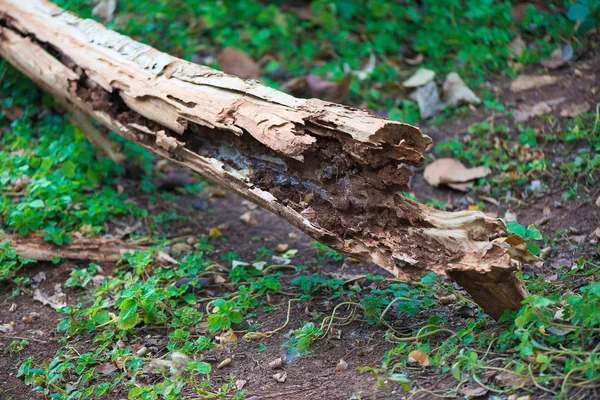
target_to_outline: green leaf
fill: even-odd
[[[28,204],[30,208],[32,208],[39,209],[44,207],[45,205],[43,200],[37,199],[35,200],[34,200]]]
[[[118,325],[119,329],[126,330],[132,329],[139,322],[139,317],[137,311],[138,306],[137,302],[133,299],[127,299],[121,303],[120,307],[120,313],[118,319]]]
[[[522,237],[524,237],[527,231],[525,227],[521,225],[516,222],[508,222],[507,225],[508,232],[518,235]]]
[[[211,365],[205,362],[190,362],[189,364],[188,362],[188,367],[201,374],[210,374],[211,370],[212,370]]]
[[[573,21],[585,19],[590,13],[590,9],[580,4],[575,4],[568,8],[567,17]]]
[[[524,237],[522,238],[526,239],[537,240],[541,240],[543,239],[542,235],[538,229],[532,224],[531,223],[528,227]]]
[[[100,325],[106,323],[110,320],[110,316],[108,311],[104,310],[102,310],[94,315],[93,319],[96,324]]]
[[[62,173],[65,177],[70,179],[74,178],[75,174],[75,166],[73,162],[69,161],[65,161],[61,166],[61,169],[60,167]]]
[[[582,35],[587,33],[593,29],[595,28],[595,24],[593,20],[591,19],[586,19],[582,21],[577,30],[577,33]]]
[[[192,293],[188,293],[183,296],[184,301],[189,304],[192,305],[196,304],[196,296]]]
[[[237,312],[231,312],[230,317],[231,322],[235,324],[238,324],[242,322],[243,321],[243,317],[241,313]]]
[[[527,247],[530,253],[538,257],[541,251],[540,247],[533,243],[527,243]]]

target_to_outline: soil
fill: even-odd
[[[342,328],[341,340],[329,337],[311,346],[312,356],[290,357],[283,346],[290,330],[299,328],[317,311],[324,311],[330,306],[325,299],[314,298],[304,303],[292,303],[290,322],[286,330],[262,341],[267,347],[262,353],[257,350],[258,343],[242,341],[206,353],[213,364],[213,382],[227,382],[231,375],[245,382],[248,397],[255,395],[262,399],[347,399],[360,394],[365,398],[400,399],[409,397],[403,390],[387,392],[380,390],[371,374],[355,370],[359,366],[380,367],[385,352],[394,346],[384,340],[384,329],[358,321]],[[245,259],[252,259],[260,247],[273,248],[279,243],[286,243],[300,252],[294,263],[305,264],[320,275],[341,274],[347,277],[368,273],[390,276],[385,271],[371,264],[324,260],[315,265],[315,250],[309,247],[313,240],[274,215],[260,209],[253,211],[254,227],[238,219],[252,207],[234,195],[214,196],[216,187],[207,187],[200,196],[183,195],[179,200],[150,205],[149,196],[136,189],[139,185],[135,179],[127,178],[119,182],[134,201],[141,205],[147,205],[152,213],[174,209],[189,218],[185,223],[171,224],[168,230],[154,232],[169,237],[179,237],[183,235],[206,236],[212,227],[219,227],[227,241],[215,241],[217,260],[223,253],[235,251]],[[516,186],[512,194],[520,201],[511,204],[510,211],[515,212],[521,224],[536,223],[544,235],[559,238],[559,249],[539,267],[526,267],[526,271],[551,277],[557,267],[572,264],[579,257],[593,255],[593,246],[589,245],[590,234],[600,226],[598,207],[590,200],[561,200],[561,192],[565,189],[555,180],[544,178],[549,190],[534,198]],[[36,360],[51,359],[62,346],[56,340],[61,336],[56,328],[61,315],[31,298],[30,292],[10,299],[14,285],[3,283],[0,287],[0,324],[14,322],[14,331],[0,334],[0,353],[16,338],[27,338],[31,344],[18,354],[0,354],[0,399],[34,399],[39,398],[16,375],[21,360],[34,355]],[[584,101],[594,104],[599,102],[598,94],[593,95],[589,88],[600,81],[600,56],[551,73],[559,78],[554,84],[514,94],[510,89],[510,80],[494,81],[489,87],[497,92],[501,103],[515,108],[561,97],[566,99],[552,111],[558,117],[563,107]],[[411,185],[418,199],[423,202],[438,198],[454,209],[464,209],[478,200],[481,193],[461,193],[445,188],[433,188],[423,181],[421,170],[416,170]],[[434,138],[435,143],[464,135],[469,125],[489,118],[481,106],[467,115],[448,121],[440,128],[424,125],[422,130]],[[51,294],[56,283],[65,284],[73,267],[85,267],[87,263],[64,262],[58,265],[43,262],[27,269],[25,275],[32,277],[43,271],[47,278],[38,286]],[[434,369],[404,369],[411,381],[426,389],[443,390],[457,384],[449,374],[437,375]],[[424,311],[409,320],[392,321],[396,326],[411,331],[414,326],[435,313],[444,313],[450,327],[464,325],[455,304]],[[286,320],[287,298],[274,297],[271,301],[277,308],[269,313],[258,312],[248,323],[260,322],[264,330],[277,328]],[[572,158],[576,147],[563,144],[552,144],[544,148],[545,155],[555,167]],[[153,340],[161,353],[165,351],[167,331],[139,329],[131,344]],[[283,383],[276,382],[268,363],[279,357],[286,357],[287,380]],[[554,126],[533,118],[524,125],[536,127],[549,134],[564,129],[566,118],[557,118]],[[69,304],[86,301],[84,292],[65,289]],[[498,205],[493,205],[486,210],[502,217],[510,207],[502,199]],[[108,224],[109,233],[124,225],[133,225],[137,222],[125,219]],[[216,365],[228,356],[233,359],[231,366],[217,370]],[[589,187],[589,198],[596,200],[600,194],[600,187]],[[347,370],[336,372],[335,367],[341,358],[349,364]],[[82,339],[72,344],[77,348],[84,349],[90,344]],[[544,219],[543,211],[548,206],[552,217]],[[127,398],[126,393],[113,394],[109,398]],[[114,266],[101,264],[107,275]],[[573,238],[585,234],[583,244]],[[501,117],[510,125],[515,125],[509,117]],[[542,391],[531,398],[544,398]],[[143,225],[137,233],[148,233]],[[17,311],[9,311],[14,302]]]

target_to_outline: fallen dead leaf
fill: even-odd
[[[187,173],[175,170],[169,172],[159,184],[158,187],[159,190],[172,191],[176,190],[178,188],[182,188],[191,185],[195,183],[194,179],[189,175]]]
[[[215,227],[211,227],[209,231],[209,237],[218,237],[222,236],[222,232],[217,228]]]
[[[278,382],[283,383],[286,381],[287,377],[287,373],[286,371],[282,371],[273,375],[273,379],[277,381]]]
[[[376,65],[376,57],[373,51],[370,55],[369,60],[364,67],[359,70],[353,70],[352,73],[356,78],[362,81],[368,78],[372,73],[375,69]]]
[[[562,51],[559,47],[551,53],[549,57],[544,58],[539,61],[541,65],[548,69],[556,69],[562,66],[566,63],[562,56]]]
[[[411,363],[417,363],[421,366],[425,367],[430,365],[429,356],[424,351],[420,350],[414,350],[409,353],[408,357],[408,361]]]
[[[189,357],[186,354],[176,351],[172,353],[171,353],[170,357],[172,362],[176,365],[180,367],[186,367],[189,361]]]
[[[447,76],[443,85],[444,97],[448,106],[453,107],[464,104],[479,104],[481,101],[470,88],[469,89],[457,73],[451,71]]]
[[[559,116],[566,117],[575,117],[590,110],[591,106],[588,102],[583,102],[581,103],[573,103],[569,104],[562,109]]]
[[[465,192],[469,192],[474,184],[476,182],[472,181],[469,181],[471,182],[459,183],[447,183],[446,185],[449,187],[458,191]]]
[[[522,19],[526,16],[526,10],[530,7],[534,7],[535,10],[539,12],[547,13],[548,9],[542,5],[538,4],[534,2],[519,2],[521,3],[514,4],[510,12],[511,16],[515,22],[520,23]]]
[[[327,101],[338,102],[344,98],[350,87],[352,75],[348,73],[346,73],[340,82],[332,82],[319,75],[314,74],[310,74],[305,77],[307,86],[312,96]]]
[[[278,358],[268,363],[269,368],[273,369],[277,369],[282,368],[285,364],[285,359],[281,357]]]
[[[107,375],[117,370],[117,369],[116,365],[112,362],[106,362],[102,364],[101,364],[95,368],[95,372],[101,375]]]
[[[4,113],[5,117],[11,122],[18,119],[21,119],[23,115],[23,109],[17,106],[13,105],[7,108]]]
[[[545,86],[555,83],[558,79],[554,76],[546,75],[520,75],[512,81],[510,87],[511,91],[515,92],[519,92],[524,91],[535,88],[539,88]]]
[[[491,204],[498,206],[499,204],[498,200],[494,198],[487,196],[480,196],[480,199],[484,201],[488,202]]]
[[[22,175],[16,179],[9,189],[9,191],[14,193],[22,191],[24,188],[32,182],[32,180],[29,176],[25,175]]]
[[[243,389],[247,382],[247,380],[239,379],[235,381],[235,384],[236,388],[238,391]]]
[[[491,173],[491,169],[483,167],[467,168],[458,160],[450,158],[442,158],[436,160],[427,166],[424,171],[424,178],[430,185],[435,186],[442,184],[465,183],[477,179],[485,177]]]
[[[288,244],[281,243],[277,245],[275,249],[276,252],[282,253],[288,250],[289,246]]]
[[[106,22],[110,20],[114,17],[114,13],[116,9],[116,0],[100,0],[92,10],[92,15],[102,20],[102,22]]]
[[[543,115],[546,114],[550,114],[552,111],[552,107],[546,102],[542,101],[533,105],[524,106],[521,108],[515,111],[514,116],[516,122],[524,122],[535,116]]]
[[[419,108],[420,115],[422,119],[427,119],[435,115],[447,106],[442,102],[441,102],[437,86],[433,80],[424,86],[418,88],[411,94],[411,98],[417,101]]]
[[[226,191],[220,189],[216,189],[212,191],[211,196],[212,197],[226,197],[227,193]]]
[[[531,380],[525,377],[518,374],[514,374],[509,372],[502,372],[494,377],[494,382],[501,388],[509,388],[517,386],[521,386],[528,383],[531,384]]]
[[[419,53],[416,56],[412,57],[405,58],[404,61],[405,62],[410,65],[414,65],[413,66],[421,64],[423,62],[424,58],[423,54]]]
[[[34,291],[33,299],[38,301],[45,305],[48,305],[54,309],[57,310],[64,308],[67,305],[66,300],[66,295],[62,291],[58,283],[55,287],[55,293],[51,296],[44,292],[39,289],[39,288]]]
[[[516,59],[520,59],[524,50],[527,48],[526,43],[525,43],[520,35],[519,35],[509,44],[509,48],[512,54]]]
[[[219,343],[221,347],[228,343],[235,342],[239,341],[233,330],[230,329],[229,331],[223,333],[218,337]]]
[[[334,369],[338,372],[342,371],[348,368],[348,364],[345,360],[341,359],[340,360]]]
[[[241,220],[241,221],[250,226],[256,226],[258,223],[256,219],[254,218],[254,214],[252,211],[248,211],[244,213],[238,218]]]
[[[178,265],[181,263],[166,253],[162,251],[158,251],[155,256],[155,261],[156,261],[161,265],[164,267],[169,267],[172,265]]]
[[[434,71],[424,68],[420,68],[409,78],[403,82],[403,86],[409,88],[414,88],[424,86],[433,81],[436,75]]]
[[[221,70],[228,74],[234,75],[242,79],[252,79],[250,78],[258,79],[261,73],[261,69],[258,63],[257,63],[246,53],[234,47],[226,47],[216,57]]]
[[[485,395],[488,391],[489,390],[481,386],[478,386],[474,388],[468,387],[462,387],[457,391],[461,394],[467,398],[478,397]]]
[[[458,300],[457,296],[455,294],[451,294],[449,295],[440,297],[438,300],[438,302],[442,305],[446,305],[455,304]]]
[[[153,372],[156,372],[164,369],[173,367],[175,363],[169,360],[159,359],[153,359],[149,364],[149,370]]]
[[[524,240],[520,236],[516,235],[511,235],[506,238],[499,238],[492,241],[493,245],[498,246],[502,248],[506,248],[509,255],[515,260],[523,262],[523,263],[531,265],[541,260],[540,258],[532,254],[528,249]]]

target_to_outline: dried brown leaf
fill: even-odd
[[[116,9],[116,0],[100,0],[92,10],[92,15],[98,18],[103,22],[106,22],[110,20],[114,17],[114,13]]]
[[[282,368],[285,364],[285,359],[284,359],[281,357],[278,358],[268,363],[269,368],[273,369],[277,369]]]
[[[434,80],[436,73],[432,70],[424,68],[420,68],[409,78],[403,82],[403,86],[409,88],[414,88],[424,86],[430,82]]]
[[[307,75],[305,79],[310,92],[312,96],[324,100],[334,102],[338,102],[344,98],[349,89],[352,78],[352,74],[346,73],[340,82],[333,82],[327,81],[324,77],[314,74]]]
[[[226,47],[217,56],[217,61],[222,71],[229,74],[236,76],[243,79],[256,79],[260,77],[261,69],[259,65],[246,53],[234,47]]]
[[[56,310],[66,307],[67,303],[66,302],[66,295],[59,289],[61,285],[55,286],[55,294],[51,296],[44,292],[39,289],[39,288],[34,291],[33,299],[38,301],[45,305],[48,305]]]
[[[515,92],[519,92],[524,91],[531,89],[538,88],[549,85],[554,83],[558,80],[555,76],[545,75],[520,75],[512,81],[510,87],[511,91]]]
[[[435,186],[442,184],[446,184],[465,183],[477,179],[485,177],[491,173],[491,169],[483,167],[467,168],[458,160],[450,158],[442,158],[436,160],[427,166],[424,171],[424,178],[430,185]]]
[[[583,102],[581,103],[573,103],[569,104],[562,109],[559,116],[566,117],[575,117],[590,110],[591,106],[588,102]]]
[[[287,373],[286,371],[282,371],[273,375],[273,379],[277,381],[278,382],[283,383],[286,381],[287,377]]]
[[[451,71],[447,76],[443,86],[444,97],[448,106],[455,107],[464,104],[477,104],[482,103],[480,99],[464,82],[457,73]]]
[[[411,363],[417,363],[421,366],[425,367],[430,365],[429,356],[424,351],[420,350],[414,350],[409,353],[408,357],[408,361]]]
[[[334,369],[338,372],[342,371],[348,368],[348,364],[345,360],[341,359],[340,360]]]

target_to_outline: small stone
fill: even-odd
[[[467,305],[463,305],[457,309],[457,314],[462,318],[471,318],[475,316],[475,312],[473,307]]]

